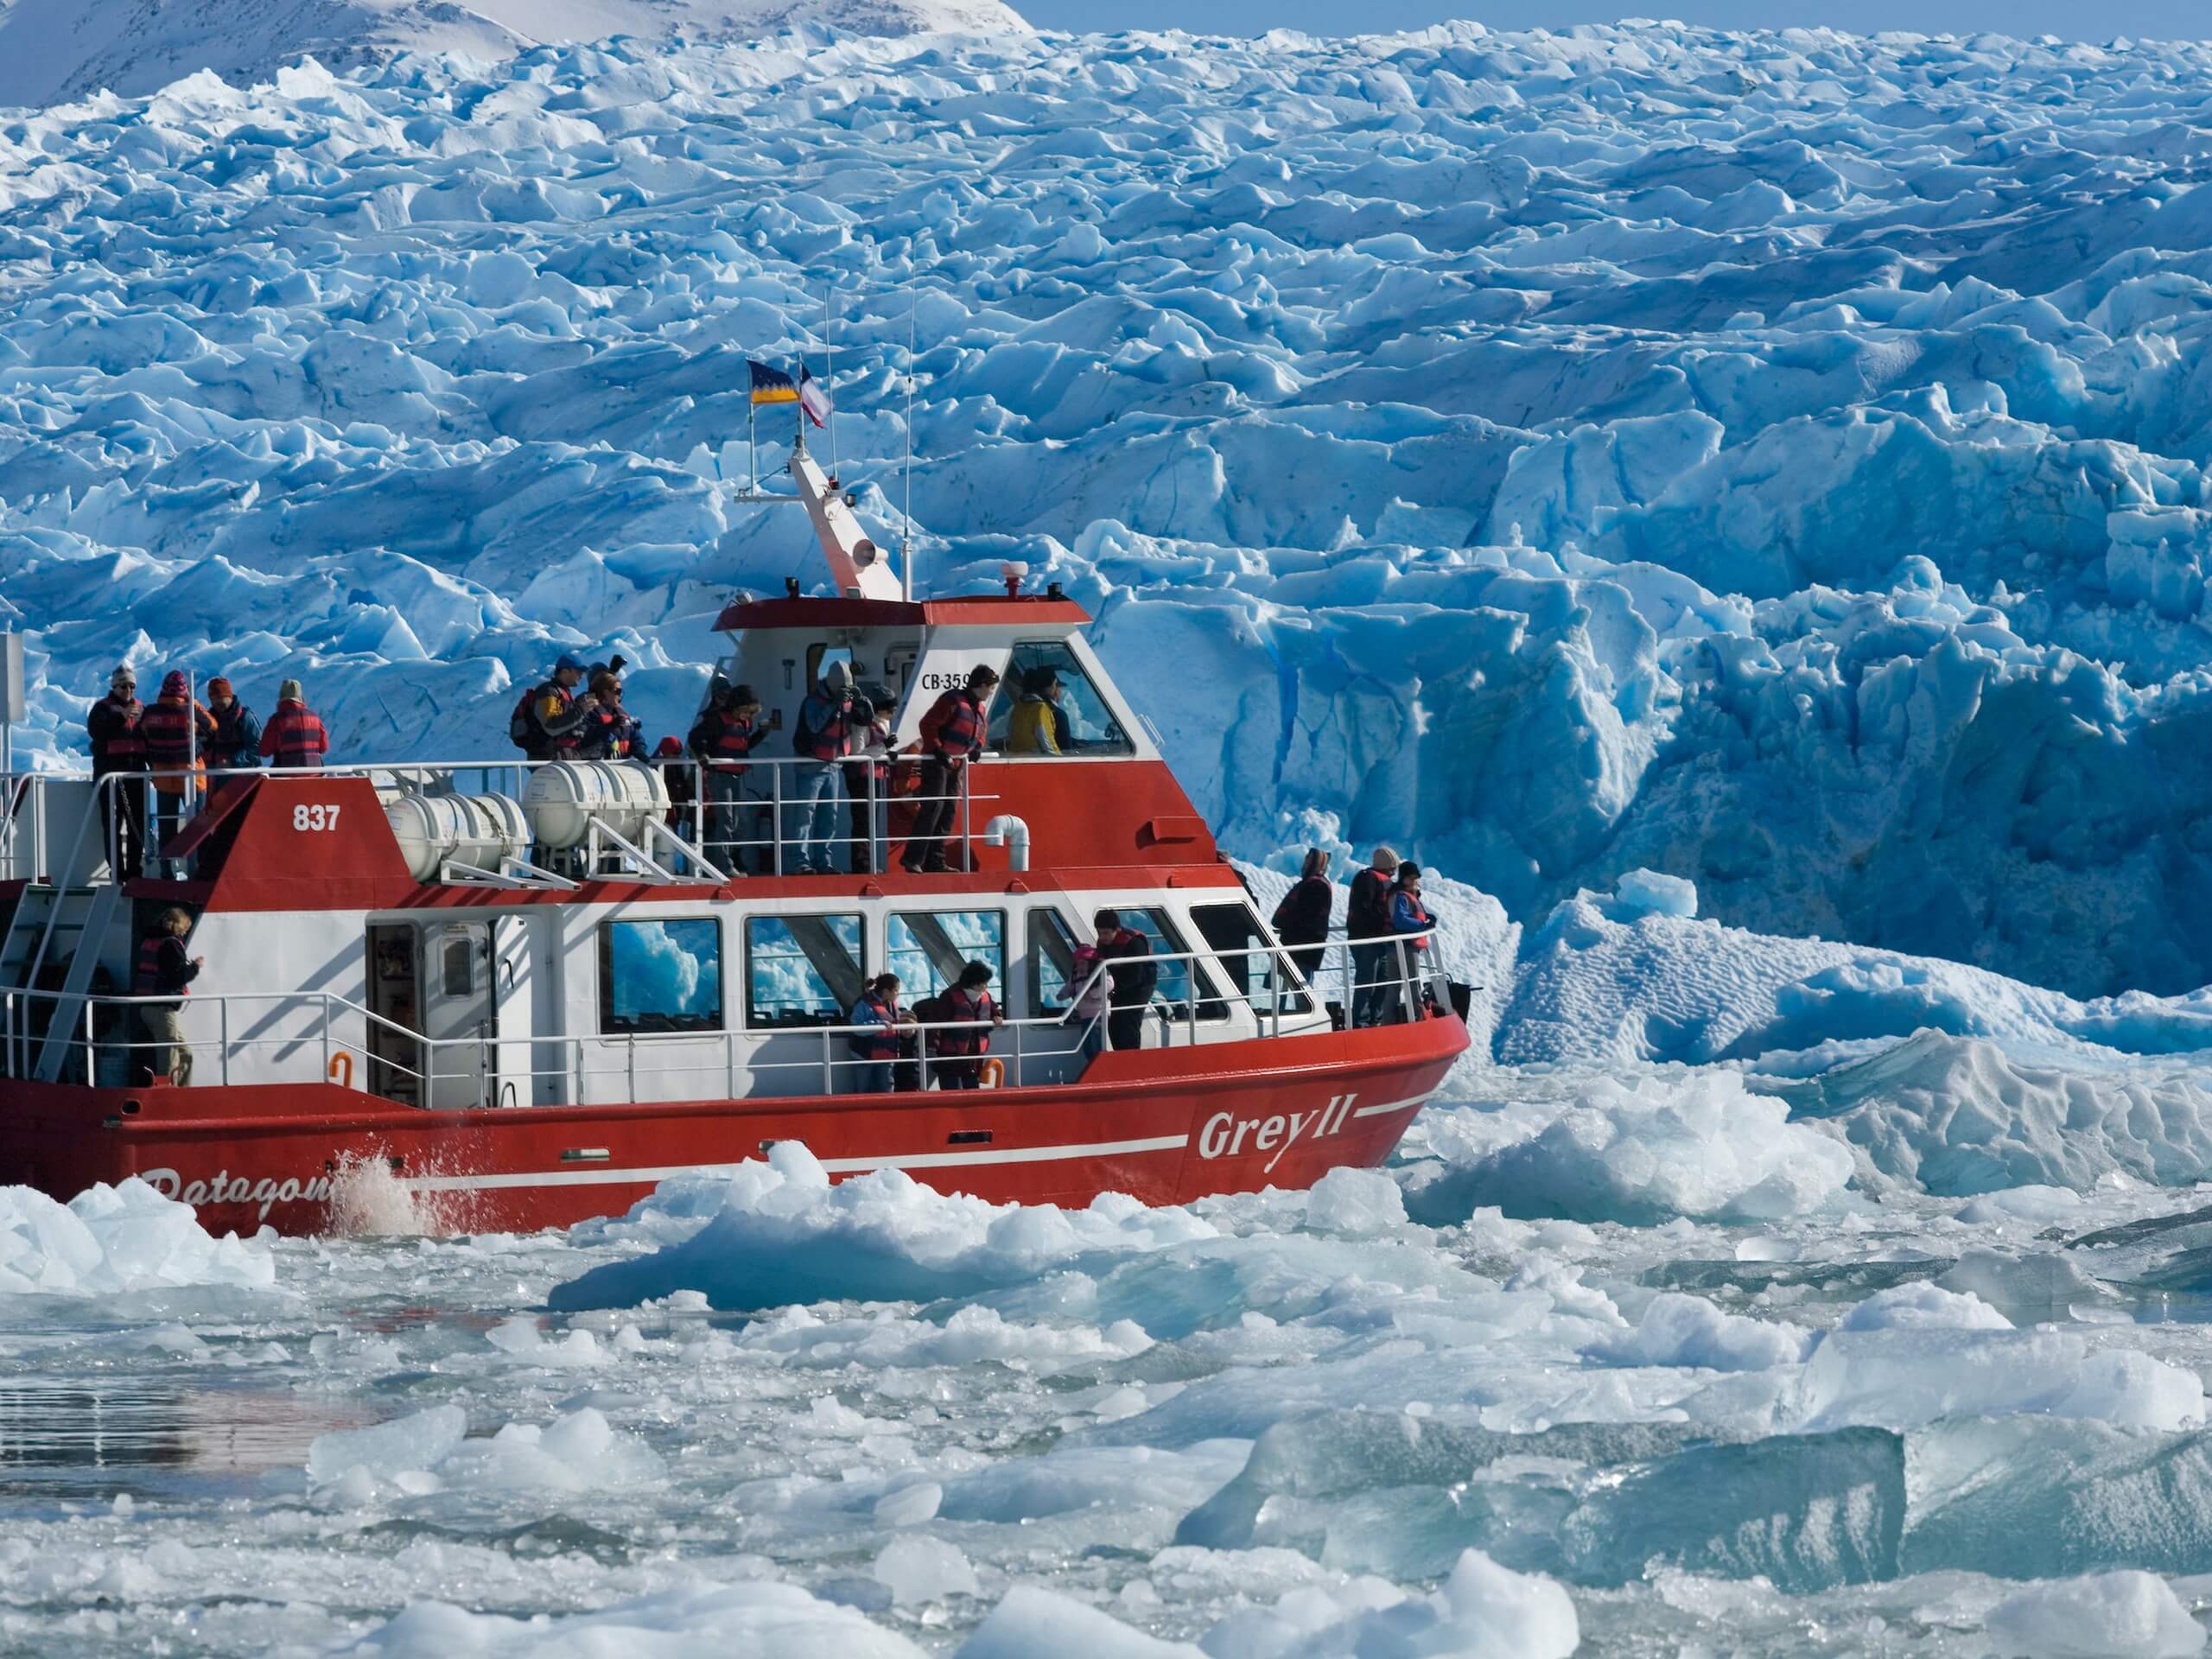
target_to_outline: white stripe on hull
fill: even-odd
[[[1056,1161],[1181,1150],[1188,1147],[1190,1135],[1182,1134],[1110,1142],[858,1156],[821,1160],[825,1173],[849,1175],[887,1168],[918,1170]],[[422,1192],[651,1184],[683,1176],[734,1174],[737,1166],[727,1163],[630,1168],[601,1166],[476,1174],[431,1174],[402,1179],[402,1185],[410,1192]],[[1354,1109],[1351,1117],[1364,1118],[1419,1109],[1429,1096],[1422,1096]]]

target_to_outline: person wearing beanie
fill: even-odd
[[[181,671],[170,671],[162,681],[159,701],[142,714],[138,726],[155,790],[155,820],[151,841],[157,850],[181,827],[188,810],[193,785],[204,769],[216,728],[213,715],[192,696],[187,675]]]
[[[301,681],[288,677],[280,685],[277,709],[262,731],[258,752],[280,769],[321,768],[329,750],[329,740],[322,722],[307,706]]]
[[[207,682],[208,709],[215,723],[215,733],[208,746],[207,764],[216,770],[254,768],[258,766],[258,749],[262,725],[251,709],[236,697],[231,680],[217,676]]]

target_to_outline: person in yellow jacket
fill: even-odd
[[[1058,707],[1064,689],[1056,670],[1044,666],[1033,671],[1025,680],[1025,690],[1010,718],[1007,749],[1007,753],[1060,756],[1065,753],[1061,739],[1066,718]]]

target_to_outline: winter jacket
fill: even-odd
[[[1325,877],[1303,877],[1293,887],[1273,914],[1272,924],[1279,938],[1288,945],[1310,945],[1323,943],[1327,936],[1333,899],[1333,888]]]
[[[1362,869],[1352,880],[1347,912],[1346,931],[1350,939],[1366,940],[1389,937],[1392,930],[1390,919],[1390,896],[1393,890],[1392,879],[1370,868]]]
[[[732,710],[715,709],[703,714],[690,730],[686,742],[690,753],[719,773],[740,774],[747,770],[741,759],[750,754],[766,738],[769,728],[748,717],[741,717]]]
[[[1147,1003],[1158,984],[1158,965],[1151,960],[1152,948],[1149,939],[1141,933],[1124,927],[1111,939],[1096,947],[1100,957],[1111,963],[1110,1003],[1118,1008]]]
[[[1058,739],[1058,724],[1052,702],[1039,695],[1023,697],[1015,706],[1010,720],[1007,744],[1007,753],[1017,754],[1060,755],[1063,752]]]
[[[134,982],[134,993],[142,995],[172,995],[181,998],[189,995],[189,984],[200,973],[199,966],[192,961],[183,940],[173,934],[162,933],[149,937],[141,943]],[[181,1002],[173,1001],[145,1006],[178,1007]]]
[[[251,709],[235,697],[226,709],[209,709],[215,724],[215,733],[208,746],[207,764],[219,770],[256,767],[258,764],[258,746],[263,730],[259,721]]]
[[[135,696],[119,704],[110,696],[93,703],[87,715],[86,727],[91,741],[94,776],[99,777],[115,772],[143,772],[146,766],[144,741],[137,728],[144,708]]]
[[[982,700],[964,687],[944,692],[923,718],[919,728],[920,747],[926,756],[949,762],[963,762],[980,753],[986,730]]]
[[[258,751],[280,768],[321,767],[330,747],[327,734],[321,720],[301,701],[289,698],[280,702],[276,710],[262,730]]]
[[[1435,925],[1434,918],[1418,897],[1408,890],[1395,887],[1391,896],[1390,918],[1393,932],[1401,935],[1427,933]]]
[[[1093,1019],[1105,1013],[1109,1006],[1110,976],[1101,976],[1095,983],[1088,983],[1105,959],[1096,944],[1083,944],[1075,950],[1070,991],[1077,994],[1072,1010],[1079,1019]]]
[[[141,714],[138,728],[157,792],[173,797],[185,792],[188,770],[204,770],[216,725],[211,714],[200,703],[180,697],[164,697]]]

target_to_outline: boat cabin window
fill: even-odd
[[[715,919],[703,918],[652,921],[607,921],[600,930],[600,1013],[602,1034],[634,1034],[715,1031],[723,1028],[721,926]]]
[[[1227,1017],[1227,1007],[1211,972],[1186,958],[1183,960],[1157,962],[1158,976],[1152,1002],[1166,1006],[1173,1018],[1185,1018],[1192,996],[1198,995],[1197,1018],[1201,1020],[1222,1020]],[[1123,925],[1148,937],[1155,957],[1185,953],[1190,949],[1165,911],[1156,908],[1119,907],[1118,913]]]
[[[938,995],[957,981],[963,965],[979,960],[992,969],[992,983],[1002,993],[1006,983],[1005,912],[999,911],[899,912],[890,918],[886,937],[886,967],[900,978],[904,995],[911,1001]]]
[[[1068,1001],[1074,981],[1076,942],[1065,920],[1057,910],[1040,907],[1029,912],[1028,939],[1029,944],[1028,975],[1029,1013],[1035,1017],[1057,1013]]]
[[[1135,747],[1081,664],[1064,641],[1016,644],[1012,652],[1001,687],[991,709],[989,747],[1007,755],[1114,755],[1133,753]]]
[[[1258,918],[1248,903],[1230,902],[1193,906],[1192,919],[1228,976],[1232,995],[1248,1002],[1257,1012],[1306,1013],[1312,1008],[1310,995],[1295,985],[1289,964],[1271,950]]]
[[[752,916],[746,919],[747,1025],[756,1029],[779,1029],[843,1024],[848,1008],[860,997],[865,959],[863,919],[858,913],[798,916]]]
[[[442,960],[442,992],[446,997],[462,997],[473,995],[475,990],[475,952],[470,938],[463,936],[449,938],[443,947]]]

